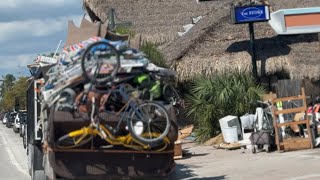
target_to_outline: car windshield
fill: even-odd
[[[15,118],[17,113],[14,113],[10,115],[10,118]]]
[[[26,119],[27,114],[25,113],[24,112],[21,116],[21,119]]]

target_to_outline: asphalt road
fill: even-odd
[[[27,168],[27,159],[26,150],[23,148],[22,139],[19,135],[13,132],[12,128],[8,128],[0,122],[0,179],[3,180],[29,180],[30,178]]]
[[[279,180],[316,180],[320,179],[320,172],[319,168],[320,158],[320,148],[315,149],[281,153],[276,152],[268,153],[263,152],[255,154],[252,154],[250,150],[244,150],[246,149],[232,151],[218,150],[210,146],[201,146],[191,143],[182,145],[183,149],[187,150],[192,155],[176,161],[176,169],[177,179],[188,180],[195,180],[199,179],[204,180],[222,180],[226,179],[237,180],[268,180],[272,179]],[[13,132],[12,128],[8,129],[0,122],[0,180],[29,180],[30,178],[27,168],[27,158],[26,151],[23,147],[22,142],[22,138],[17,134]]]

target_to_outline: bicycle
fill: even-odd
[[[115,129],[107,124],[102,124],[103,119],[97,115],[97,110],[94,96],[92,99],[91,120],[90,125],[79,130],[73,131],[59,138],[55,145],[60,148],[76,148],[90,142],[94,136],[98,135],[112,145],[122,145],[129,148],[147,150],[164,145],[156,150],[164,150],[170,142],[168,138],[166,137],[169,132],[170,126],[169,116],[165,108],[159,104],[151,101],[142,101],[134,97],[134,91],[130,90],[123,83],[117,86],[111,85],[108,90],[101,90],[95,89],[95,92],[103,94],[107,96],[105,103],[106,103],[111,94],[119,94],[125,103],[125,105],[117,112],[105,110],[103,112],[114,115],[120,119]],[[99,87],[103,84],[106,86],[112,82],[120,66],[120,56],[118,52],[113,46],[106,42],[97,42],[89,46],[85,51],[82,57],[81,63],[85,78],[91,82],[89,89],[93,90],[93,86]],[[126,136],[115,137],[120,129],[121,122],[124,122],[129,132]],[[101,71],[101,66],[106,66],[110,69],[106,71]],[[89,91],[86,91],[83,96],[82,100],[86,98]],[[96,55],[96,51],[100,51]]]

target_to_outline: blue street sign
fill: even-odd
[[[266,21],[270,20],[270,15],[269,6],[262,5],[259,5],[255,6],[237,6],[232,8],[231,13],[233,23],[239,24],[240,23],[244,23],[257,22]]]

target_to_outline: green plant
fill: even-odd
[[[144,52],[149,60],[156,65],[162,67],[166,67],[166,64],[162,53],[159,51],[154,43],[146,41],[145,40],[142,44],[140,49]]]
[[[129,35],[131,38],[135,37],[136,33],[129,28],[127,27],[118,26],[113,30],[117,33],[123,35]]]
[[[199,143],[201,143],[220,133],[219,119],[228,115],[235,115],[239,117],[247,112],[249,112],[251,108],[250,102],[260,99],[265,90],[261,85],[257,84],[253,77],[250,75],[241,71],[232,71],[230,72],[221,73],[212,77],[200,76],[196,78],[192,83],[191,90],[187,96],[188,108],[188,115],[193,117],[195,121],[196,127],[195,131],[196,139]]]

